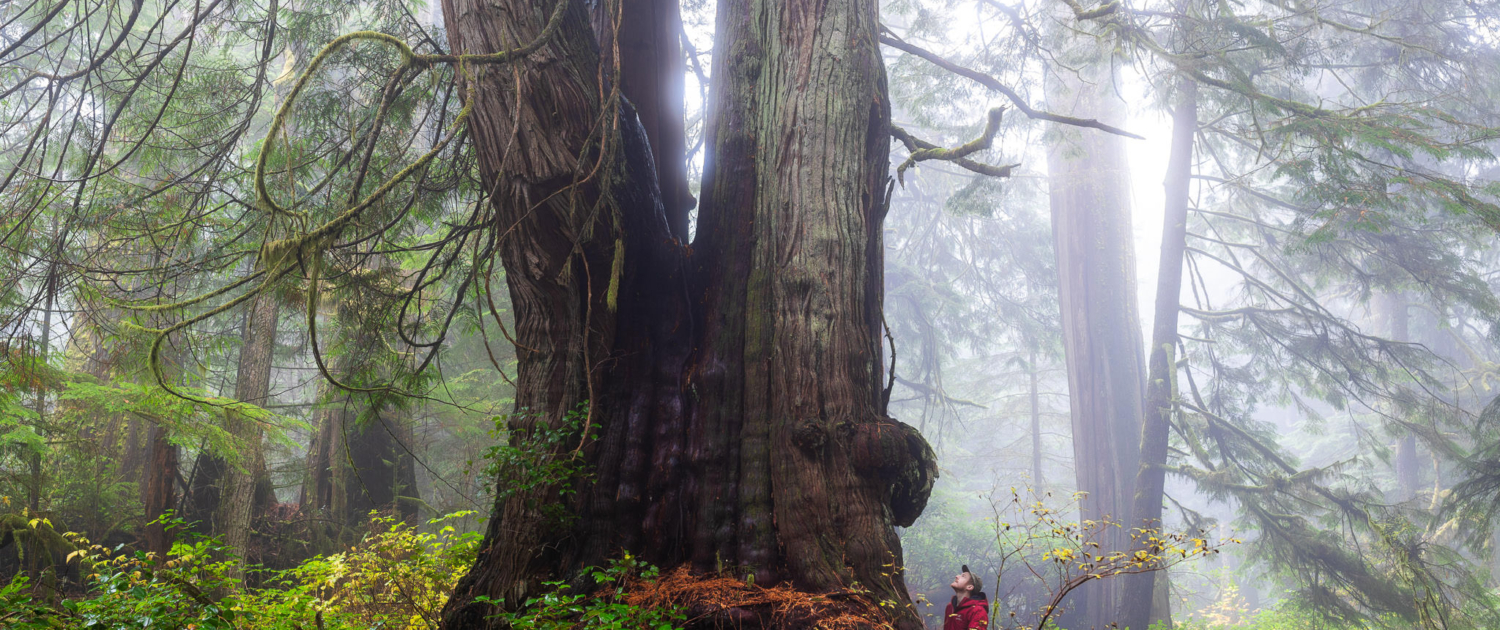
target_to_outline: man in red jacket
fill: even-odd
[[[950,586],[954,591],[955,595],[945,611],[943,630],[985,630],[988,626],[988,600],[982,589],[982,580],[965,565]]]

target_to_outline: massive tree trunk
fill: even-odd
[[[879,599],[907,604],[893,524],[908,524],[919,514],[936,473],[930,450],[913,429],[884,417],[878,332],[881,320],[881,240],[888,176],[888,115],[875,0],[721,4],[702,212],[692,255],[674,238],[653,162],[683,159],[681,145],[654,147],[631,107],[600,86],[596,35],[580,2],[569,1],[557,32],[519,65],[479,77],[469,126],[502,240],[499,248],[516,316],[517,410],[509,425],[513,446],[550,451],[550,462],[589,472],[562,481],[530,477],[521,465],[502,470],[499,495],[476,566],[459,584],[445,612],[445,628],[487,628],[492,607],[473,601],[483,595],[516,607],[544,578],[569,579],[624,548],[660,566],[741,568],[763,585],[783,581],[811,591],[844,590],[857,581]],[[450,46],[457,53],[486,53],[518,47],[542,34],[553,4],[526,0],[444,0]],[[904,627],[920,627],[916,614],[898,605],[893,617]],[[648,62],[621,45],[620,66]],[[644,103],[654,96],[645,89],[630,100]]]
[[[1174,112],[1171,149],[1164,186],[1165,202],[1159,272],[1154,314],[1145,415],[1140,442],[1141,462],[1137,473],[1132,514],[1134,531],[1162,528],[1165,472],[1169,449],[1169,429],[1176,396],[1176,353],[1179,340],[1177,328],[1186,242],[1186,228],[1197,119],[1196,82],[1184,79],[1178,91],[1178,104]],[[1118,622],[1122,628],[1144,629],[1150,626],[1156,585],[1166,583],[1153,573],[1125,576]]]
[[[697,390],[695,441],[702,522],[695,560],[705,563],[711,550],[756,569],[762,580],[786,579],[811,590],[828,590],[859,581],[884,598],[906,601],[902,582],[881,577],[881,566],[901,566],[900,548],[890,524],[908,524],[921,512],[933,475],[930,450],[913,429],[883,417],[879,335],[882,319],[883,246],[880,228],[887,206],[889,110],[882,59],[877,46],[878,2],[847,0],[841,2],[721,3],[715,48],[709,166],[705,176],[698,273],[708,308],[701,319],[704,338],[692,372]],[[717,463],[725,450],[739,470]]]
[[[1057,137],[1048,150],[1049,187],[1054,242],[1059,278],[1059,299],[1068,376],[1077,489],[1087,495],[1079,502],[1082,521],[1129,523],[1135,471],[1139,464],[1139,440],[1145,390],[1143,346],[1137,300],[1128,170],[1121,136],[1064,127],[1052,130]],[[1116,124],[1122,122],[1125,104],[1114,95],[1113,65],[1106,59],[1084,61],[1077,70],[1066,69],[1047,77],[1047,99],[1052,109]],[[1077,590],[1059,621],[1065,627],[1105,627],[1115,619],[1119,597],[1118,580],[1095,581]],[[1125,549],[1130,541],[1123,528],[1104,527],[1095,540],[1108,551]]]

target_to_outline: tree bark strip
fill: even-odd
[[[165,427],[152,425],[148,430],[150,459],[147,464],[146,484],[143,499],[146,524],[144,534],[146,551],[157,553],[158,558],[165,558],[172,546],[174,536],[160,520],[176,504],[174,487],[178,473],[178,447],[169,441],[169,432]]]
[[[1174,112],[1171,149],[1165,182],[1165,210],[1149,369],[1145,415],[1140,444],[1141,460],[1135,486],[1132,533],[1161,529],[1164,495],[1165,469],[1168,455],[1170,421],[1175,402],[1176,354],[1179,339],[1177,330],[1186,240],[1186,227],[1193,159],[1193,145],[1197,127],[1196,82],[1183,79],[1178,92],[1179,102]],[[1142,630],[1150,625],[1157,576],[1152,573],[1125,576],[1119,619],[1121,627]]]
[[[510,68],[486,70],[475,78],[470,126],[484,183],[490,191],[500,253],[515,315],[514,335],[517,347],[516,411],[509,422],[510,441],[518,448],[537,448],[536,438],[569,429],[580,412],[589,427],[572,426],[573,433],[599,432],[600,441],[586,446],[582,435],[544,446],[567,465],[577,448],[590,446],[598,486],[610,486],[615,499],[580,491],[564,499],[562,482],[526,478],[526,470],[502,469],[501,488],[476,565],[459,583],[444,612],[444,628],[491,628],[493,608],[473,601],[482,595],[515,607],[546,578],[566,575],[579,551],[609,547],[606,543],[569,536],[571,527],[543,508],[566,501],[570,512],[589,511],[573,523],[598,521],[629,541],[641,532],[630,520],[641,513],[648,454],[644,447],[651,422],[649,386],[639,389],[638,405],[605,406],[596,399],[608,386],[594,378],[614,349],[616,318],[607,303],[621,211],[601,207],[601,188],[622,177],[606,154],[605,109],[598,83],[599,55],[588,15],[579,1],[568,2],[560,29],[533,54]],[[482,54],[517,48],[539,37],[555,5],[523,0],[445,0],[443,13],[452,52]],[[644,241],[624,252],[627,277],[652,245]],[[634,305],[632,291],[620,290],[617,305],[622,319]],[[620,368],[645,378],[651,370],[638,369],[647,358],[637,355]],[[621,277],[617,291],[634,279]]]
[[[1045,485],[1042,473],[1042,457],[1040,411],[1039,406],[1039,379],[1036,350],[1032,349],[1029,355],[1029,391],[1031,442],[1032,450],[1032,477],[1031,482],[1035,491],[1039,494],[1045,492]]]

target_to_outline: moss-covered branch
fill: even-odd
[[[952,162],[974,172],[995,177],[1007,177],[1018,164],[995,166],[968,159],[969,155],[990,148],[1001,121],[1004,107],[990,109],[985,129],[979,137],[956,148],[948,149],[916,138],[902,128],[892,125],[892,136],[901,141],[910,153],[908,157],[897,169],[898,180],[904,185],[904,172],[919,161],[939,160]]]

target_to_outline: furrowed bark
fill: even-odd
[[[1136,478],[1132,532],[1161,529],[1170,422],[1174,404],[1176,372],[1175,357],[1179,338],[1177,331],[1184,256],[1186,245],[1186,226],[1193,158],[1193,145],[1197,127],[1196,82],[1183,80],[1179,89],[1179,102],[1174,112],[1172,142],[1165,184],[1165,209],[1144,421],[1140,444],[1141,461]],[[1140,630],[1149,627],[1157,577],[1153,572],[1125,576],[1119,618],[1120,627]]]
[[[1086,130],[1059,128],[1048,152],[1049,189],[1064,347],[1068,371],[1075,469],[1077,489],[1088,494],[1079,502],[1081,521],[1129,523],[1139,451],[1145,389],[1143,348],[1137,302],[1128,169],[1122,137]],[[1124,103],[1113,95],[1114,73],[1109,58],[1088,60],[1047,77],[1048,107],[1075,116],[1113,122],[1123,118]],[[1116,618],[1120,587],[1116,579],[1088,583],[1076,590],[1058,621],[1065,627],[1105,627]],[[1124,528],[1107,527],[1100,530],[1098,541],[1107,552],[1126,549],[1131,544]]]
[[[707,403],[695,404],[690,463],[698,486],[692,562],[699,569],[741,566],[766,567],[756,576],[760,584],[771,583],[771,544],[774,539],[769,516],[770,486],[767,467],[768,445],[763,423],[745,426],[747,416],[763,417],[763,408],[749,409],[747,402],[763,405],[762,398],[746,399],[747,388],[765,386],[766,349],[756,326],[756,344],[747,343],[752,324],[747,309],[751,281],[755,223],[752,203],[759,185],[758,165],[753,158],[761,128],[758,100],[753,97],[753,84],[760,71],[765,46],[754,29],[759,23],[746,2],[721,2],[717,13],[715,69],[708,107],[711,117],[705,140],[705,165],[694,261],[694,290],[704,297],[697,320],[702,342],[691,371],[693,387]]]
[[[883,515],[879,485],[855,471],[859,447],[899,428],[882,424],[878,402],[881,359],[872,342],[877,339],[879,292],[879,232],[888,167],[889,105],[885,98],[883,65],[875,44],[878,16],[875,2],[790,3],[752,6],[752,19],[763,25],[761,65],[753,83],[733,90],[755,100],[761,127],[754,156],[719,156],[718,168],[729,168],[731,160],[754,160],[757,185],[749,204],[754,242],[749,250],[750,276],[747,288],[743,436],[776,455],[763,458],[770,502],[754,497],[742,519],[773,518],[783,563],[755,562],[774,553],[757,540],[748,564],[774,575],[780,567],[790,579],[811,590],[829,590],[858,581],[895,596],[893,585],[875,575],[858,575],[843,564],[867,569],[900,564],[899,545]],[[742,469],[760,464],[742,456]]]
[[[832,590],[859,581],[882,598],[904,604],[906,597],[899,574],[888,569],[902,562],[892,523],[910,523],[925,501],[924,489],[891,484],[901,476],[918,485],[931,483],[930,452],[913,429],[884,417],[880,402],[881,357],[878,346],[882,269],[880,230],[888,178],[889,120],[883,65],[875,45],[878,18],[876,2],[787,3],[757,6],[734,2],[721,5],[717,37],[712,120],[700,226],[700,281],[706,293],[705,338],[693,384],[710,393],[696,404],[705,484],[698,513],[710,521],[700,528],[699,563],[712,558],[748,567],[759,581],[786,580],[810,590]],[[711,470],[714,461],[726,457],[739,463],[735,470]],[[903,609],[902,624],[919,623]],[[739,436],[726,445],[719,435]]]

